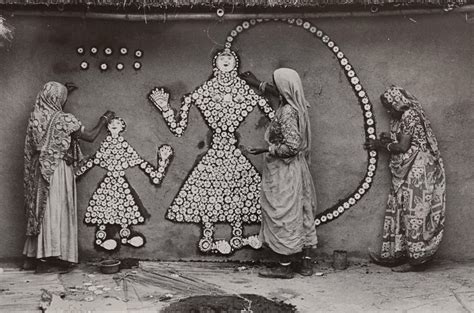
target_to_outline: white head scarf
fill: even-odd
[[[300,147],[301,151],[305,151],[306,158],[309,158],[309,152],[311,148],[311,131],[308,110],[309,104],[305,98],[302,83],[300,77],[295,70],[287,68],[280,68],[274,71],[273,75],[276,86],[280,94],[285,98],[289,105],[293,107],[298,113],[298,124],[299,130],[302,140],[302,142]]]

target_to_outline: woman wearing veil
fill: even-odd
[[[248,148],[248,153],[257,154],[265,153],[264,160],[261,191],[262,221],[260,232],[260,240],[274,252],[279,260],[279,266],[260,272],[259,276],[273,278],[291,278],[295,275],[291,266],[291,256],[302,252],[303,258],[298,271],[301,275],[309,276],[313,273],[310,255],[310,249],[318,243],[314,223],[316,204],[316,194],[309,167],[311,147],[311,130],[308,112],[309,103],[305,100],[301,79],[296,71],[286,68],[280,68],[275,71],[273,75],[274,86],[265,82],[261,82],[250,72],[243,73],[243,77],[250,85],[259,89],[261,93],[280,97],[280,101],[274,117],[266,130],[265,137],[268,147],[262,148]]]
[[[376,149],[388,152],[390,156],[390,162],[389,166],[392,176],[392,184],[387,204],[384,220],[383,236],[380,255],[369,250],[370,256],[375,263],[388,266],[397,266],[393,270],[397,272],[403,272],[423,270],[427,262],[431,260],[438,249],[444,233],[446,190],[445,172],[437,141],[425,112],[417,98],[401,87],[391,86],[381,96],[381,101],[391,118],[390,123],[391,129],[390,134],[382,132],[381,139],[370,140],[364,145],[369,149]]]
[[[76,187],[73,167],[77,162],[80,155],[78,140],[94,141],[101,131],[114,116],[113,112],[107,111],[100,119],[97,125],[92,129],[86,130],[75,116],[63,111],[69,93],[76,88],[73,84],[63,84],[56,82],[47,82],[38,94],[28,122],[26,134],[24,156],[24,179],[25,205],[27,221],[26,240],[23,253],[27,258],[24,265],[24,269],[31,269],[36,268],[37,272],[49,272],[58,270],[57,266],[68,269],[71,264],[78,262],[77,214],[76,199]]]

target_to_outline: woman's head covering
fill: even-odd
[[[383,100],[391,106],[395,110],[399,112],[407,111],[406,110],[417,105],[419,106],[419,102],[414,96],[410,94],[405,90],[403,88],[392,85],[385,91],[382,95]]]
[[[25,202],[28,218],[27,235],[35,235],[39,233],[51,177],[58,165],[60,160],[64,157],[71,145],[71,134],[80,129],[81,123],[71,114],[64,113],[62,109],[67,97],[67,88],[62,84],[55,82],[47,82],[37,96],[33,111],[30,116],[25,140],[24,161],[24,174]]]
[[[426,116],[423,108],[417,98],[413,95],[404,89],[398,86],[392,85],[380,96],[384,101],[391,105],[393,109],[399,112],[403,112],[407,110],[411,109],[417,112],[420,118],[426,134],[429,145],[432,151],[437,158],[440,155],[437,140],[433,133],[432,128],[430,122]]]
[[[45,134],[51,117],[54,113],[62,112],[63,106],[67,98],[67,88],[63,85],[57,82],[47,82],[37,96],[34,105],[34,109],[30,120],[33,120],[34,124],[34,132],[33,134],[38,145],[41,139],[45,138]]]
[[[299,129],[302,139],[301,150],[309,152],[311,148],[311,131],[308,110],[309,104],[305,98],[302,83],[300,77],[295,70],[287,68],[279,68],[273,72],[274,81],[279,92],[285,99],[287,103],[295,109],[298,113],[298,122]]]
[[[64,104],[67,98],[68,94],[67,88],[62,84],[57,82],[51,81],[44,85],[42,90],[38,93],[37,98],[35,104],[35,108],[40,108],[54,111],[58,111],[62,110]]]

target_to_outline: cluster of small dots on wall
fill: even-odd
[[[89,55],[95,57],[101,54],[100,50],[97,46],[93,46],[87,49],[83,46],[81,46],[76,49],[77,54],[81,56]],[[102,49],[102,53],[105,58],[110,57],[115,53],[117,53],[121,56],[125,56],[129,55],[129,50],[125,47],[121,47],[116,51],[110,47],[106,47]],[[137,71],[142,68],[142,64],[140,60],[143,56],[144,52],[140,49],[136,49],[133,53],[134,60],[132,64],[132,68]],[[105,59],[99,63],[99,68],[103,73],[114,68]],[[90,69],[90,63],[84,59],[80,64],[80,69],[84,71]],[[115,65],[115,70],[121,71],[125,69],[125,65],[124,62],[118,61]]]

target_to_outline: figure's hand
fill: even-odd
[[[160,160],[164,161],[169,159],[169,157],[173,154],[173,150],[172,150],[171,146],[167,145],[162,145],[158,150],[158,154],[159,160]]]
[[[73,83],[71,82],[67,82],[64,84],[67,89],[67,90],[69,94],[73,92],[75,90],[79,88]]]
[[[254,87],[258,87],[260,83],[260,82],[252,72],[248,71],[241,74],[241,78],[247,82],[250,85]]]
[[[169,93],[168,93],[162,88],[154,88],[151,93],[150,92],[149,98],[160,111],[163,112],[170,110],[170,107],[168,102],[169,100]]]

